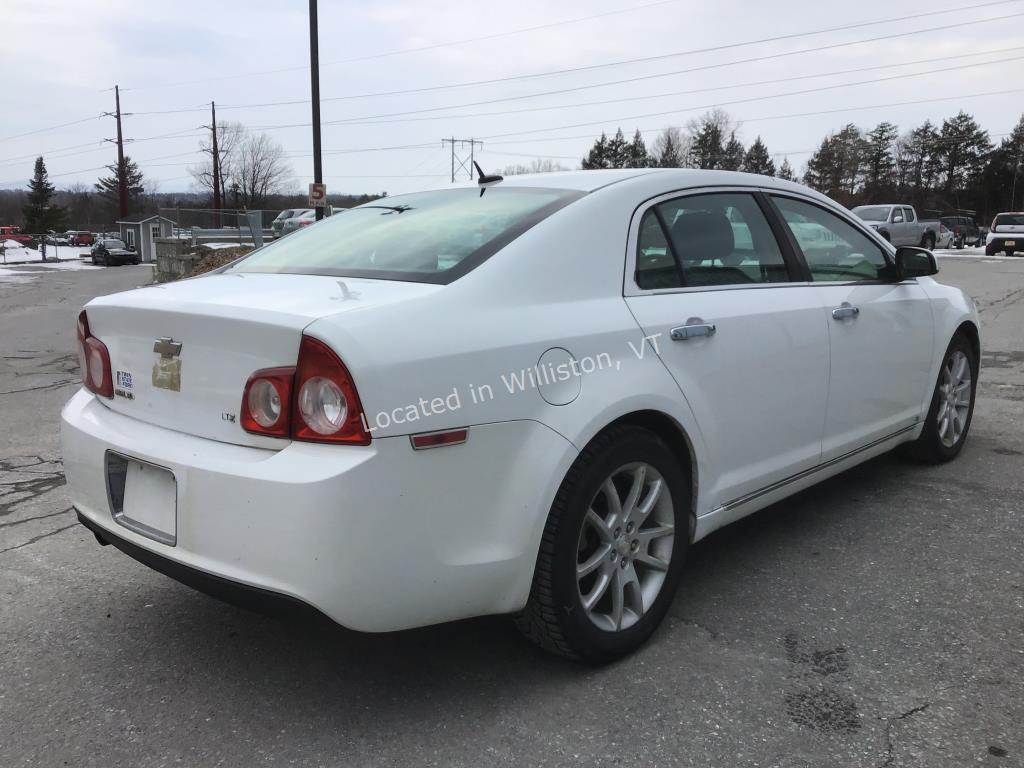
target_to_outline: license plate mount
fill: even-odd
[[[141,535],[168,546],[176,546],[176,505],[177,495],[176,480],[172,471],[164,467],[109,451],[106,457],[107,488],[112,517],[119,524]]]

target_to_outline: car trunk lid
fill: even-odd
[[[438,290],[441,286],[397,281],[342,279],[320,276],[245,273],[219,275],[149,287],[96,299],[85,307],[91,332],[108,347],[116,396],[103,402],[113,410],[152,424],[224,442],[261,447],[280,447],[287,441],[246,433],[239,424],[242,393],[249,376],[257,369],[295,365],[303,329],[313,321],[329,315],[384,306]]]

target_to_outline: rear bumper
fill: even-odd
[[[1008,252],[1024,253],[1024,232],[1018,236],[1014,235],[998,236],[989,235],[986,240],[986,250],[989,254],[993,254],[1003,252]],[[1012,242],[1013,246],[1007,246],[1007,241]]]
[[[367,447],[293,443],[279,451],[226,444],[165,429],[113,412],[88,392],[80,391],[64,406],[61,436],[70,497],[84,523],[106,540],[135,548],[128,554],[182,581],[238,586],[308,604],[341,625],[360,631],[391,631],[486,614],[514,612],[523,606],[528,595],[544,521],[560,480],[577,453],[569,442],[538,422],[522,421],[472,426],[467,444],[413,452],[407,437],[380,438]],[[176,544],[161,544],[121,525],[113,518],[108,500],[105,455],[108,450],[170,469],[177,484]]]
[[[192,588],[232,604],[251,610],[284,618],[328,618],[314,607],[293,597],[228,579],[193,568],[132,543],[106,529],[76,510],[79,522],[93,533],[101,544],[113,546],[139,562]]]

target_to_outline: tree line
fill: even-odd
[[[928,121],[902,133],[897,125],[886,120],[866,131],[851,122],[822,139],[798,178],[786,156],[777,164],[760,135],[747,147],[740,138],[740,126],[725,110],[715,109],[681,127],[670,126],[661,131],[648,148],[639,130],[628,140],[620,129],[610,138],[603,132],[580,162],[583,169],[612,168],[673,167],[740,171],[800,181],[848,206],[881,202],[904,202],[932,212],[975,211],[981,223],[1000,211],[1017,209],[1024,194],[1024,116],[997,146],[971,115],[962,111],[937,125]]]

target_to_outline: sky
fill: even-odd
[[[801,0],[696,2],[692,0],[419,0],[319,0],[324,176],[330,193],[403,192],[447,183],[452,156],[442,137],[480,139],[475,155],[487,172],[544,157],[574,169],[600,132],[641,130],[649,144],[664,126],[682,124],[717,105],[739,122],[739,136],[747,146],[760,134],[778,164],[785,155],[798,172],[824,136],[852,121],[866,130],[886,119],[904,130],[966,110],[998,141],[1024,114],[1024,0],[911,0],[898,4],[880,0]],[[127,150],[157,192],[193,190],[189,169],[200,160],[199,141],[215,100],[219,119],[266,132],[283,146],[295,175],[290,189],[303,192],[313,173],[310,107],[308,2],[301,0],[142,3],[125,0],[35,0],[4,3],[0,49],[0,189],[25,186],[40,153],[57,188],[93,183],[116,158],[113,136],[114,83],[120,86]]]

